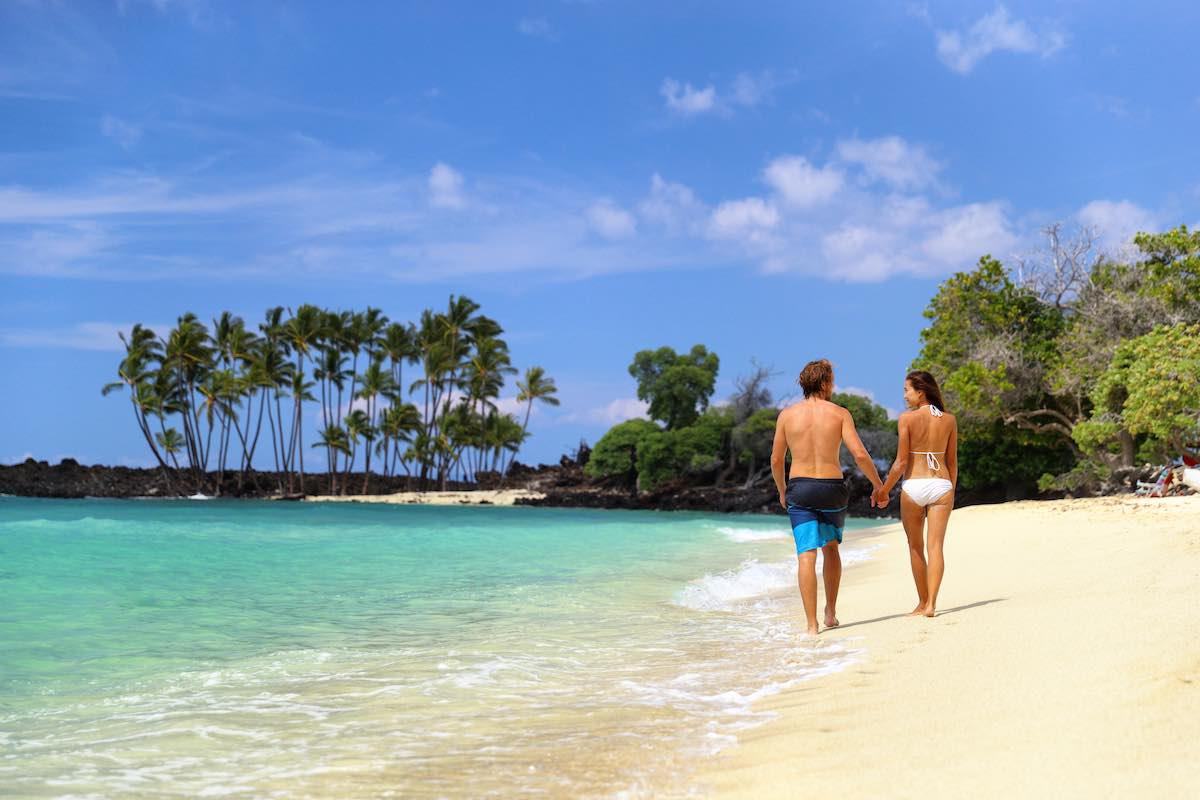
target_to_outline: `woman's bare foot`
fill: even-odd
[[[817,636],[819,633],[819,628],[816,626],[809,626],[806,631],[806,636]]]
[[[826,628],[834,628],[839,627],[840,623],[833,612],[827,609],[825,612],[824,623]]]
[[[926,606],[924,603],[920,603],[906,616],[922,616],[926,614]]]
[[[932,618],[936,616],[936,612],[935,607],[929,606],[924,608],[922,612],[924,616]]]

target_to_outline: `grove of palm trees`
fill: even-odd
[[[449,483],[472,483],[482,472],[505,474],[528,435],[529,414],[535,402],[558,405],[556,385],[541,367],[530,367],[517,382],[518,401],[526,406],[523,422],[497,408],[507,376],[516,375],[501,326],[468,298],[451,296],[445,311],[424,310],[418,323],[392,321],[377,307],[359,311],[329,310],[306,304],[294,309],[271,307],[255,327],[226,311],[208,327],[192,313],[184,314],[164,337],[138,323],[121,339],[125,346],[116,381],[103,386],[103,395],[126,388],[140,434],[174,490],[212,495],[272,492],[279,495],[367,493],[371,476],[404,477],[406,487],[446,489]],[[253,464],[270,450],[273,486],[263,486]],[[316,472],[323,472],[321,485],[313,486]]]

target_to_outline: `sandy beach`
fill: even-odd
[[[717,797],[975,798],[1008,797],[1200,797],[1200,497],[1151,500],[1130,497],[1019,503],[961,509],[952,516],[946,546],[947,571],[936,619],[905,617],[916,603],[903,533],[898,524],[856,535],[847,541],[882,545],[870,563],[846,571],[838,610],[843,626],[821,636],[865,649],[861,661],[840,673],[818,679],[761,702],[758,707],[778,712],[777,719],[740,735],[740,744],[714,758],[697,779]]]
[[[545,496],[541,493],[522,489],[503,490],[454,491],[438,492],[402,492],[380,495],[310,496],[303,499],[308,502],[353,502],[420,505],[478,505],[511,506],[519,499],[539,499]]]

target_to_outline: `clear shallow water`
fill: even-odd
[[[786,518],[553,509],[427,507],[222,501],[55,501],[0,497],[0,796],[464,797],[685,796],[696,792],[687,777],[697,758],[734,742],[738,731],[763,721],[749,706],[756,697],[847,664],[856,653],[804,641]],[[847,564],[865,555],[844,547]]]

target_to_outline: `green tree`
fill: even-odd
[[[1092,393],[1094,408],[1090,419],[1077,425],[1075,435],[1082,446],[1103,458],[1121,430],[1158,440],[1181,452],[1200,435],[1200,325],[1162,326],[1145,335],[1122,343],[1117,347],[1110,366],[1097,382]]]
[[[656,489],[673,478],[698,475],[716,471],[722,464],[733,426],[733,416],[726,407],[706,410],[693,425],[651,433],[639,442],[637,453],[638,488],[649,491]]]
[[[912,367],[930,371],[940,380],[948,407],[958,415],[962,437],[960,447],[969,448],[972,441],[998,452],[1031,450],[1048,454],[1063,450],[1066,454],[1032,458],[995,459],[984,474],[963,474],[963,488],[989,481],[1032,484],[1043,474],[1042,461],[1071,464],[1071,453],[1080,453],[1071,433],[1080,412],[1078,406],[1052,391],[1051,378],[1061,366],[1060,337],[1066,325],[1066,312],[1042,299],[1034,290],[1015,284],[1001,263],[985,255],[973,272],[957,273],[942,284],[924,314],[931,324],[921,332],[922,348]],[[966,466],[968,459],[964,449],[959,462]]]
[[[779,410],[771,406],[756,411],[733,429],[731,436],[731,449],[738,463],[746,467],[747,477],[744,485],[747,489],[760,478],[769,473],[770,466],[769,461],[772,449]]]
[[[1148,270],[1151,280],[1147,285],[1147,293],[1163,301],[1171,311],[1181,316],[1181,321],[1200,322],[1200,231],[1188,231],[1186,224],[1160,234],[1139,233],[1135,238],[1135,243],[1145,256],[1144,265]]]
[[[620,478],[626,481],[632,486],[636,486],[638,455],[638,448],[643,439],[662,430],[654,422],[640,418],[633,418],[620,423],[609,429],[596,444],[584,469],[585,474],[592,478]]]
[[[706,407],[715,387],[716,376],[719,368],[719,357],[714,353],[709,353],[703,345],[695,345],[688,354],[677,354],[671,347],[662,347],[656,350],[644,350],[637,353],[628,370],[638,383],[637,395],[640,400],[649,403],[649,416],[664,423],[669,431],[691,425]]]
[[[857,430],[870,430],[879,429],[896,430],[896,421],[888,419],[887,409],[868,398],[860,395],[835,392],[830,398],[832,402],[849,410]]]

